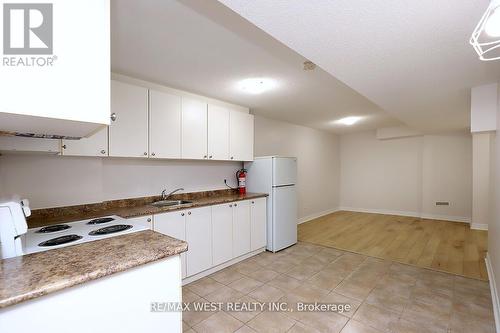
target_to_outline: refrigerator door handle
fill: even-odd
[[[295,186],[295,184],[289,184],[285,185],[274,185],[271,187],[275,188],[279,188],[286,187]]]

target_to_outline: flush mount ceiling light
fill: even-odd
[[[500,59],[500,0],[492,0],[487,9],[475,29],[470,40],[470,44],[472,45],[479,56],[480,60],[487,61]]]
[[[346,125],[349,126],[353,125],[358,122],[362,119],[362,117],[356,116],[349,116],[335,121],[336,124]]]
[[[268,78],[250,78],[240,81],[238,84],[238,88],[243,91],[252,94],[260,94],[276,87],[276,81]]]

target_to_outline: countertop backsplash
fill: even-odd
[[[123,158],[110,158],[104,159],[89,157],[73,157],[38,155],[5,155],[0,157],[0,195],[4,196],[17,195],[30,200],[30,204],[33,209],[48,208],[75,205],[98,203],[111,200],[159,195],[163,189],[171,190],[182,187],[187,192],[194,192],[225,189],[224,178],[231,187],[236,187],[235,172],[242,167],[241,162],[213,161],[159,160]]]

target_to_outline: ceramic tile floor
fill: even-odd
[[[240,333],[253,332],[271,333],[278,332],[311,332],[376,333],[384,332],[399,333],[451,332],[456,333],[495,333],[489,284],[485,282],[419,268],[306,243],[300,243],[276,254],[265,252],[183,287],[183,302],[286,302],[292,309],[297,302],[351,304],[352,310],[344,313],[322,312],[271,312],[267,311],[237,312],[226,310],[215,312],[198,312],[192,311],[183,313],[183,327],[185,332],[208,332],[213,333],[236,332]]]

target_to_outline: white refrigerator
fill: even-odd
[[[269,251],[276,252],[297,243],[297,197],[296,190],[297,168],[297,159],[293,157],[268,156],[270,157],[258,157],[252,162],[245,163],[245,169],[247,169],[247,191],[251,192],[268,193],[269,195],[267,202],[267,248]]]

